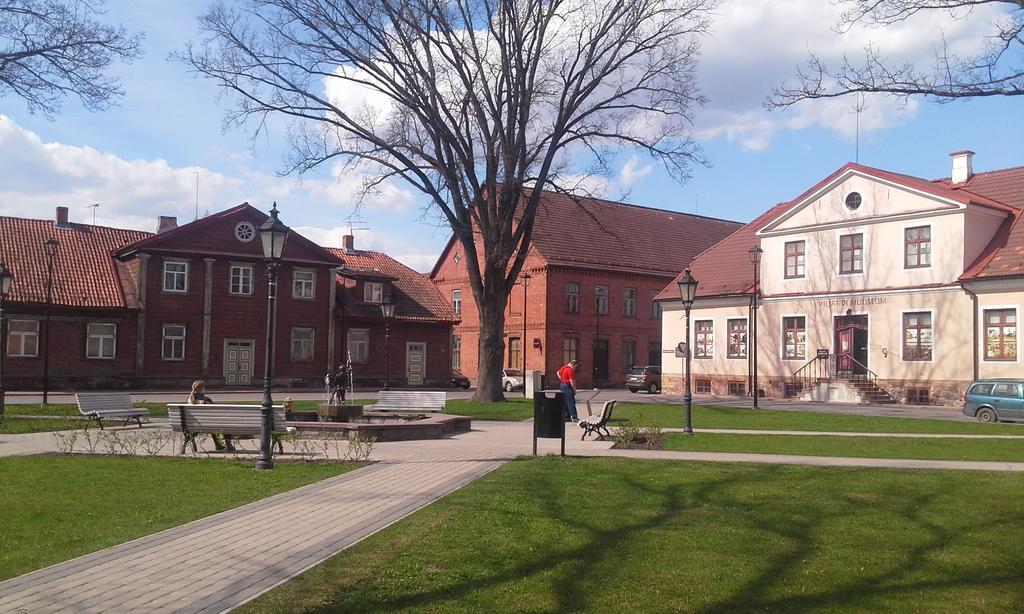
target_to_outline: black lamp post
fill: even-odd
[[[532,275],[525,273],[520,276],[523,281],[524,292],[523,321],[523,335],[521,344],[522,356],[523,386],[523,397],[527,398],[527,391],[526,380],[529,376],[526,368],[527,364],[528,345],[527,344],[527,295],[528,285]]]
[[[751,353],[751,384],[753,399],[753,409],[759,408],[758,394],[757,343],[757,319],[758,299],[760,291],[759,282],[760,263],[763,251],[759,246],[754,246],[748,252],[750,259],[754,266],[754,279],[750,315],[750,333],[748,345]]]
[[[597,355],[597,347],[600,340],[600,327],[602,302],[601,298],[605,294],[599,285],[595,289],[595,303],[596,325],[596,330],[593,345],[593,385],[595,389],[598,387],[598,379],[599,371]]]
[[[277,290],[277,278],[285,243],[290,230],[278,218],[278,213],[275,201],[269,217],[260,228],[260,233],[265,261],[267,265],[268,287],[267,323],[264,379],[264,393],[261,410],[261,425],[260,450],[256,465],[257,470],[268,470],[273,468],[272,450],[273,408],[271,388],[273,354],[274,356],[274,325]]]
[[[389,323],[394,314],[395,306],[393,303],[383,303],[380,306],[384,322],[385,332],[385,380],[383,390],[389,390],[389,357],[390,353],[389,330]]]
[[[691,374],[690,312],[696,295],[698,283],[692,276],[689,269],[686,269],[678,282],[679,290],[683,307],[685,312],[685,336],[686,342],[685,365],[686,376],[685,376],[683,397],[685,409],[685,421],[684,434],[692,434],[692,409]]]
[[[43,397],[42,402],[44,405],[48,404],[50,336],[50,320],[53,292],[53,274],[54,258],[57,253],[59,243],[56,239],[52,237],[43,242],[44,252],[47,258],[47,268],[46,303],[45,318],[43,352],[44,350],[43,367]]]
[[[0,262],[0,425],[4,424],[5,416],[5,390],[3,382],[3,373],[4,359],[6,352],[6,341],[3,312],[3,308],[5,300],[10,292],[13,279],[13,275],[4,263]]]

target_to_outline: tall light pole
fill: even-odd
[[[751,262],[754,266],[754,272],[753,295],[751,303],[748,347],[751,353],[751,373],[753,404],[754,409],[759,408],[757,370],[757,321],[758,299],[760,291],[759,282],[760,263],[763,251],[759,246],[754,246],[748,252]]]
[[[274,347],[274,324],[277,293],[277,279],[283,253],[283,249],[290,230],[279,219],[275,201],[270,216],[260,227],[260,233],[265,261],[267,265],[268,291],[264,380],[264,392],[261,410],[261,425],[260,450],[256,465],[257,470],[269,470],[273,468],[272,450],[273,406],[271,388]]]
[[[5,415],[5,390],[3,380],[3,375],[4,359],[6,352],[6,340],[3,311],[4,303],[10,292],[13,279],[13,275],[4,263],[0,262],[0,425],[4,425]]]
[[[389,358],[390,352],[389,329],[389,323],[394,314],[395,306],[393,303],[383,303],[380,306],[384,322],[385,332],[385,380],[383,390],[389,390]]]
[[[598,384],[598,371],[597,346],[599,342],[600,332],[601,308],[601,298],[603,294],[601,287],[597,286],[595,289],[595,303],[596,325],[596,330],[593,345],[592,359],[593,363],[593,385],[596,390]]]
[[[527,391],[526,380],[529,376],[526,368],[527,364],[528,345],[527,344],[527,293],[529,281],[532,277],[529,273],[525,273],[520,276],[523,281],[524,292],[523,309],[523,326],[522,351],[523,390],[523,395],[526,399]]]
[[[46,308],[45,313],[44,340],[43,349],[44,353],[43,362],[43,397],[42,401],[44,405],[48,404],[49,374],[50,334],[50,320],[53,295],[53,274],[54,258],[57,253],[59,243],[56,239],[51,237],[43,242],[44,252],[47,258]]]
[[[691,368],[690,313],[696,294],[698,283],[692,276],[689,269],[686,269],[678,282],[680,295],[685,314],[685,338],[686,342],[685,365],[686,374],[684,382],[684,392],[683,397],[685,409],[685,421],[684,434],[692,434],[692,405],[691,382]]]

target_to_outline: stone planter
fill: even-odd
[[[323,404],[318,406],[316,413],[321,421],[348,422],[355,418],[360,418],[363,414],[363,405],[331,405]]]

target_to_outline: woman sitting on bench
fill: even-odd
[[[186,403],[190,405],[201,404],[213,404],[214,402],[210,397],[205,394],[205,380],[199,379],[193,382],[190,393],[187,399]],[[216,450],[234,452],[231,436],[217,433],[211,435]]]

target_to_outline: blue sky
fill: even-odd
[[[200,37],[195,19],[210,3],[206,0],[172,2],[108,0],[108,19],[145,33],[143,59],[115,69],[127,94],[117,107],[103,113],[84,112],[75,100],[68,100],[56,121],[29,115],[20,99],[0,98],[0,214],[50,218],[55,205],[69,205],[73,221],[91,221],[89,203],[102,202],[96,222],[153,231],[157,215],[178,215],[181,222],[193,219],[196,172],[200,172],[200,212],[223,210],[245,200],[265,210],[276,199],[285,222],[324,245],[340,245],[342,231],[353,212],[352,185],[337,182],[326,169],[301,179],[277,176],[284,155],[283,124],[252,141],[246,130],[221,130],[226,107],[213,83],[192,77],[182,65],[167,60],[171,52]],[[996,9],[977,11],[965,20],[937,13],[892,30],[857,30],[840,37],[830,29],[837,14],[831,3],[802,0],[725,0],[719,9],[701,61],[701,85],[711,101],[698,116],[694,130],[712,167],[694,167],[692,181],[680,186],[649,161],[626,150],[619,158],[620,171],[607,180],[604,196],[643,205],[747,221],[778,201],[791,199],[855,156],[853,99],[808,103],[785,113],[764,111],[760,105],[772,87],[794,74],[795,67],[810,48],[828,59],[856,53],[869,39],[895,59],[928,60],[941,31],[953,44],[969,50],[981,42]],[[928,178],[947,176],[951,165],[947,153],[965,148],[974,150],[976,171],[1024,165],[1021,102],[1006,98],[937,105],[920,99],[903,107],[893,100],[878,98],[861,114],[860,163]],[[362,207],[356,233],[357,247],[387,251],[418,270],[428,271],[449,233],[406,187],[396,183],[385,196]]]

